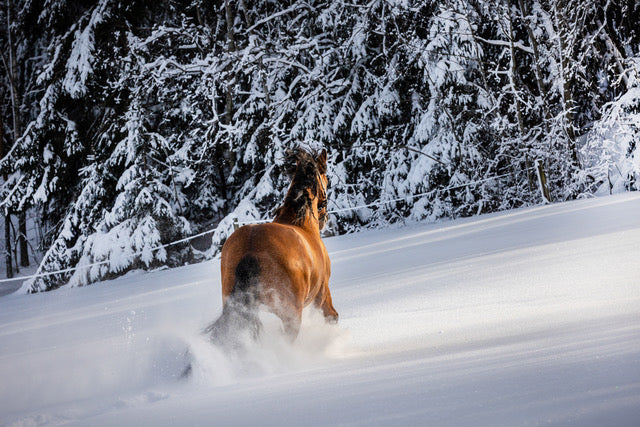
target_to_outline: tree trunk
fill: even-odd
[[[529,16],[529,12],[523,0],[519,0],[519,4],[523,22],[526,27],[527,32],[531,47],[532,47],[534,57],[536,81],[538,89],[542,102],[544,117],[544,129],[548,134],[548,121],[551,120],[551,114],[547,103],[548,97],[547,89],[543,79],[543,74],[540,66],[541,62],[538,43],[534,33],[526,18]]]
[[[13,123],[13,143],[17,140],[20,134],[21,128],[20,97],[18,83],[18,73],[15,48],[11,30],[11,14],[13,10],[13,4],[12,0],[7,0],[7,37],[9,61],[7,73],[8,73],[11,96],[11,100]]]
[[[21,98],[19,90],[18,77],[18,66],[16,56],[16,50],[11,30],[13,6],[13,0],[8,0],[6,12],[7,20],[7,35],[9,62],[7,71],[10,88],[13,123],[13,145],[21,135]],[[21,262],[22,266],[29,266],[28,253],[28,248],[26,236],[26,217],[23,211],[19,216],[19,222],[18,239]],[[5,231],[5,241],[8,235]]]
[[[30,265],[29,260],[28,249],[27,234],[26,213],[22,212],[18,217],[19,227],[18,225],[19,239],[18,237],[20,256],[20,265],[23,267],[27,267]]]
[[[230,0],[225,0],[225,12],[227,28],[227,36],[229,52],[235,52],[236,50],[234,27],[234,15],[230,4]],[[233,116],[233,86],[235,83],[235,74],[232,72],[227,80],[226,103],[225,120],[226,124],[230,124]]]
[[[4,223],[5,239],[5,258],[6,278],[13,278],[14,274],[13,273],[12,261],[11,246],[11,234],[10,230],[11,226],[10,219],[10,215],[7,214],[4,219],[5,219]]]
[[[631,87],[624,65],[625,59],[622,53],[624,50],[619,48],[619,44],[616,39],[615,32],[612,27],[612,23],[607,21],[603,24],[600,20],[596,21],[598,27],[604,28],[603,34],[603,38],[608,48],[612,55],[619,73],[625,84],[625,89],[630,89]]]
[[[13,273],[11,251],[10,219],[10,215],[6,214],[4,217],[4,230],[5,234],[4,239],[5,254],[5,258],[6,278],[13,278]],[[4,157],[5,153],[4,140],[4,124],[0,122],[0,157]],[[4,181],[6,182],[7,178],[6,176],[3,176]],[[4,115],[0,116],[0,117],[4,117]]]
[[[267,73],[263,63],[262,56],[259,56],[258,61],[258,67],[260,71],[261,75],[261,82],[265,98],[265,103],[267,104],[267,108],[269,108],[271,103],[269,91],[266,77]],[[254,28],[251,20],[246,6],[244,0],[240,0],[240,4],[243,11],[244,16],[246,24],[249,28]],[[251,32],[257,39],[257,34],[254,29],[252,29]]]
[[[481,49],[479,41],[474,30],[474,26],[469,15],[469,10],[465,7],[463,15],[471,32],[470,36],[474,44],[475,58],[474,58],[477,63],[478,69],[482,78],[483,86],[487,94],[490,98],[493,106],[497,105],[497,101],[490,87],[484,59],[480,56]]]
[[[509,82],[513,94],[520,137],[520,144],[524,143],[525,130],[522,115],[522,108],[520,104],[520,97],[516,85],[516,77],[517,71],[515,57],[513,22],[512,12],[510,8],[506,8],[506,12],[508,15],[508,27],[509,47],[510,61]]]
[[[554,15],[558,37],[561,70],[560,71],[561,75],[562,93],[564,116],[564,125],[565,131],[568,141],[568,148],[571,159],[575,166],[579,168],[580,166],[577,153],[576,138],[573,125],[574,117],[573,109],[574,105],[568,73],[570,62],[573,59],[567,45],[566,36],[570,28],[570,24],[565,14],[565,9],[570,6],[564,1],[560,1],[554,5]]]
[[[226,88],[226,98],[224,120],[225,124],[231,125],[232,123],[234,111],[233,110],[233,103],[234,87],[237,83],[237,77],[234,70],[233,71],[234,64],[230,64],[230,71],[227,77]],[[225,8],[225,15],[227,30],[228,52],[231,53],[235,53],[237,49],[235,39],[234,25],[235,19],[235,14],[231,5],[231,0],[225,0],[224,6]],[[231,169],[236,165],[236,155],[230,144],[227,154]]]

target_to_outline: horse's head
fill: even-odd
[[[276,217],[291,208],[294,218],[291,219],[294,224],[301,224],[308,214],[317,220],[320,231],[324,228],[328,220],[327,203],[327,195],[328,179],[326,175],[327,171],[327,154],[325,149],[318,154],[312,154],[300,148],[289,150],[286,155],[284,165],[288,175],[293,179],[284,204],[276,212]]]

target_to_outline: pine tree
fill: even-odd
[[[47,235],[39,272],[46,275],[24,285],[30,291],[48,290],[65,284],[82,285],[137,268],[177,265],[215,255],[237,221],[269,220],[289,185],[280,168],[286,150],[297,145],[329,149],[331,185],[329,195],[333,232],[340,233],[402,221],[464,216],[540,203],[532,167],[535,160],[542,160],[549,176],[554,200],[571,199],[602,188],[637,189],[636,81],[639,35],[632,17],[639,10],[635,2],[518,0],[437,0],[345,2],[319,1],[181,0],[167,3],[103,0],[90,4],[76,0],[15,1],[24,87],[22,131],[13,137],[10,106],[5,99],[2,116],[12,149],[0,163],[0,172],[5,175],[2,205],[6,212],[18,213],[36,209]],[[165,246],[183,236],[211,229],[211,250],[201,254],[188,243]]]

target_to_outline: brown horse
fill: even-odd
[[[261,325],[256,312],[261,303],[282,320],[285,333],[293,340],[298,336],[303,308],[312,303],[323,311],[326,321],[337,322],[338,314],[333,306],[328,284],[330,273],[330,259],[319,234],[327,220],[327,202],[326,151],[313,155],[301,149],[288,151],[285,160],[285,168],[292,181],[282,206],[278,208],[273,223],[245,225],[234,232],[223,245],[221,257],[221,273],[223,304],[223,311],[219,319],[207,328],[213,339],[218,339],[222,336],[236,333],[238,329],[250,329],[256,337]]]

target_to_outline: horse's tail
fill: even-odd
[[[240,260],[235,269],[235,282],[232,290],[224,305],[221,316],[204,330],[214,342],[236,341],[243,332],[248,331],[253,338],[257,338],[261,328],[261,323],[258,315],[259,297],[259,287],[260,265],[258,260],[255,256],[247,255]]]

